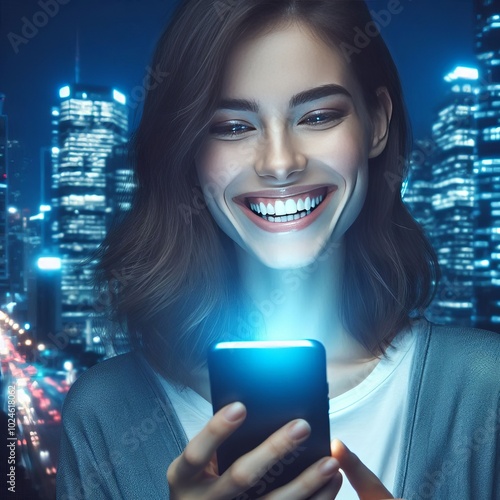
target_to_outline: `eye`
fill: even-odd
[[[330,125],[344,117],[344,113],[337,111],[318,111],[307,115],[299,121],[299,124],[303,124],[315,127],[323,125]]]
[[[240,122],[235,122],[231,121],[213,125],[209,129],[209,134],[222,137],[233,137],[240,136],[249,131],[254,130],[254,128],[250,126]]]

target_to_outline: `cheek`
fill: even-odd
[[[349,185],[368,164],[368,151],[363,146],[361,136],[348,136],[346,137],[339,137],[323,143],[318,142],[315,148],[315,156],[327,165],[328,165],[345,179],[346,183]]]
[[[202,148],[196,159],[196,167],[199,179],[203,190],[205,194],[213,198],[218,198],[222,197],[226,188],[238,174],[242,168],[235,155],[231,153],[230,148],[226,148],[210,145]]]

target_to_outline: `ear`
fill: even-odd
[[[373,127],[372,143],[369,158],[374,158],[381,154],[385,148],[387,143],[392,113],[392,101],[386,87],[379,87],[376,92],[378,101],[377,109],[372,117]]]

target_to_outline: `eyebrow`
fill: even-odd
[[[289,102],[289,107],[292,108],[322,98],[334,95],[343,95],[347,97],[352,98],[351,94],[342,86],[335,84],[327,84],[301,92],[293,96],[292,97]],[[226,109],[240,111],[248,111],[256,113],[259,111],[259,106],[255,100],[238,99],[223,99],[219,102],[218,109]]]

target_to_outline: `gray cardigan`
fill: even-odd
[[[409,500],[438,499],[455,500],[500,500],[500,335],[475,329],[438,326],[428,323],[418,338],[409,391],[409,405],[396,477],[394,496]],[[63,410],[63,429],[57,478],[57,500],[77,499],[156,500],[169,498],[166,471],[171,461],[181,453],[188,440],[165,393],[149,365],[139,352],[120,355],[98,364],[83,374],[75,383],[66,397]]]

